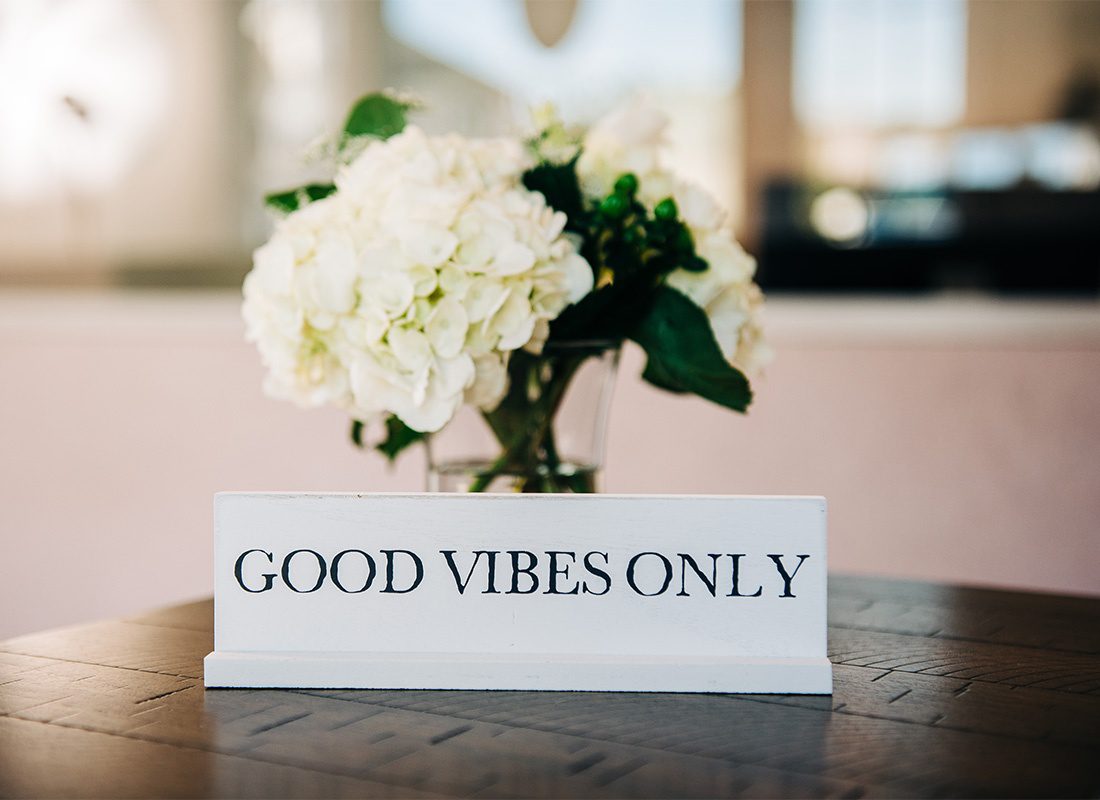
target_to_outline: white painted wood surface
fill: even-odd
[[[210,687],[408,688],[800,693],[831,693],[831,667],[826,656],[826,519],[824,498],[618,495],[496,495],[224,493],[215,498],[215,650],[205,661],[205,684]]]

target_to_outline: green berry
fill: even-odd
[[[666,220],[673,220],[677,218],[678,210],[674,200],[670,197],[659,202],[655,208],[654,212],[657,219]]]
[[[600,211],[605,215],[612,218],[619,218],[628,210],[628,202],[624,197],[618,194],[613,194],[606,197],[600,204]]]
[[[637,190],[638,186],[638,181],[635,175],[631,173],[626,173],[619,177],[614,186],[614,191],[618,194],[625,195],[629,197],[633,197]]]

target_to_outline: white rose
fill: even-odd
[[[705,190],[695,185],[684,182],[678,182],[671,194],[675,201],[681,218],[691,229],[710,231],[720,228],[724,221],[725,213],[716,200]],[[671,196],[666,193],[664,197]]]
[[[659,168],[659,154],[665,142],[665,133],[668,123],[667,117],[642,98],[635,98],[616,109],[596,123],[585,136],[577,170],[584,192],[591,197],[602,197],[610,193],[617,178],[626,173],[632,173],[638,178],[641,191],[645,193],[648,184],[652,186],[659,184],[671,189],[671,184]]]

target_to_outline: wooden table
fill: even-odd
[[[1098,796],[1100,774],[1100,600],[989,591],[866,579],[834,578],[830,593],[830,654],[835,666],[835,696],[819,697],[419,691],[341,691],[203,690],[201,659],[211,649],[212,609],[209,600],[140,616],[22,637],[0,645],[0,796],[454,796],[519,797],[899,796]]]

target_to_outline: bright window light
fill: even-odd
[[[741,4],[731,0],[580,0],[572,25],[560,42],[549,48],[540,43],[530,28],[523,3],[512,0],[465,0],[461,2],[439,2],[435,0],[386,0],[383,6],[384,24],[395,38],[435,60],[528,105],[551,99],[569,116],[582,116],[603,110],[607,103],[635,89],[689,88],[720,93],[734,87],[739,79],[741,56]]]
[[[167,68],[162,42],[145,4],[131,0],[0,0],[0,199],[22,200],[59,191],[96,191],[110,186],[131,165],[165,108]]]
[[[964,112],[966,67],[966,6],[964,0],[796,0],[794,47],[794,98],[797,115],[808,126],[819,128],[872,127],[937,127],[957,122]]]

